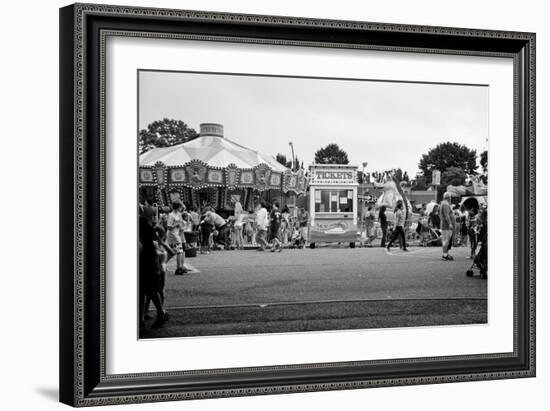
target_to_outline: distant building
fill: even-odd
[[[408,193],[407,193],[412,205],[414,206],[428,203],[432,201],[436,201],[437,191],[435,190],[412,190]]]

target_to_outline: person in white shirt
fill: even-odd
[[[226,249],[229,245],[228,241],[229,237],[229,228],[227,224],[227,221],[218,214],[212,209],[209,209],[204,215],[201,224],[204,226],[211,227],[214,232],[214,236],[215,244],[221,245]]]
[[[184,250],[185,238],[183,234],[183,229],[185,225],[185,222],[183,218],[182,211],[183,205],[177,201],[172,204],[172,210],[168,217],[167,226],[168,230],[167,235],[167,243],[176,253],[176,258],[177,268],[174,275],[183,275],[188,271],[185,267],[185,254]]]
[[[265,204],[262,199],[259,205],[258,209],[256,211],[256,215],[255,222],[257,230],[256,241],[259,245],[258,251],[264,251],[268,247],[268,243],[266,239],[267,235],[267,230],[269,222],[268,217],[267,208],[266,210]]]

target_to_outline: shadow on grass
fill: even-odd
[[[258,306],[210,307],[179,308],[170,311],[170,320],[160,329],[151,329],[152,319],[140,331],[140,338],[154,338],[219,335],[273,333],[357,329],[431,326],[487,323],[487,301],[483,299],[437,299],[433,300],[387,300],[340,302],[323,302]]]

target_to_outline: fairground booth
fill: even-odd
[[[200,137],[185,143],[173,146],[153,149],[139,156],[139,183],[140,201],[166,206],[177,200],[197,207],[210,205],[223,214],[228,214],[234,207],[235,201],[239,201],[245,210],[252,210],[256,202],[261,198],[269,202],[277,200],[282,206],[287,205],[292,208],[296,201],[296,197],[304,194],[307,183],[303,170],[295,173],[279,163],[272,157],[240,145],[224,137],[224,130],[222,124],[204,123],[200,125]]]
[[[309,167],[309,207],[311,220],[310,225],[310,243],[323,242],[349,242],[351,247],[355,247],[355,242],[359,240],[358,217],[357,213],[358,203],[358,193],[357,167],[348,165],[314,164]]]

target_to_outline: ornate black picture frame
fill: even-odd
[[[83,406],[314,391],[528,377],[535,377],[535,34],[531,33],[312,19],[83,4],[76,4],[60,9],[60,262],[60,401],[75,406]],[[363,361],[360,357],[351,362],[203,370],[175,370],[168,372],[109,376],[105,371],[105,104],[105,38],[113,35],[161,38],[191,38],[232,42],[342,48],[512,58],[514,62],[514,173],[513,191],[514,211],[514,352],[462,356]]]

